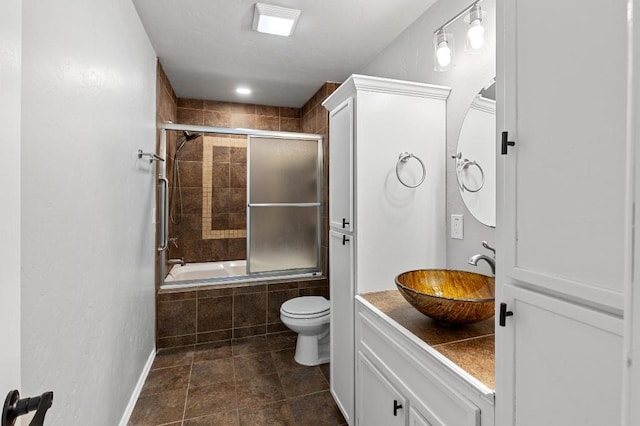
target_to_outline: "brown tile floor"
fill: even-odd
[[[175,349],[161,350],[157,355],[128,425],[202,426],[207,425],[253,426],[268,425],[307,426],[342,425],[346,423],[329,393],[329,364],[309,368],[298,364],[293,360],[296,335],[290,332],[273,335],[253,337],[226,342]]]

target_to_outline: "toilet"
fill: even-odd
[[[295,361],[302,365],[313,366],[329,362],[330,355],[329,342],[330,302],[322,296],[305,296],[291,299],[284,302],[280,307],[281,320],[287,327],[298,334],[295,355]]]

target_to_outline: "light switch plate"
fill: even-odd
[[[464,239],[463,226],[463,215],[451,214],[451,239]]]

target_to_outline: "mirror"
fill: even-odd
[[[457,153],[453,157],[455,164],[455,170],[460,194],[469,212],[481,223],[495,228],[496,220],[496,116],[495,77],[483,87],[476,96],[468,109],[460,131],[457,147]]]

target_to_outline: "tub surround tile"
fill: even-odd
[[[183,213],[192,213],[190,214],[200,213],[202,210],[202,191],[200,188],[188,187],[183,187],[181,193],[182,191],[182,199]],[[176,204],[173,205],[179,206],[179,201],[176,200]]]
[[[245,147],[236,147],[232,146],[231,148],[230,146],[230,163],[239,163],[246,164],[247,160],[247,148]],[[241,188],[244,189],[246,188]]]
[[[256,325],[266,324],[266,292],[257,293],[239,294],[234,296],[234,315],[233,324],[234,328]]]
[[[158,333],[161,338],[181,335],[195,333],[196,320],[196,300],[190,299],[188,300],[181,300],[169,302],[162,302],[158,303]]]
[[[200,99],[180,98],[178,98],[177,103],[177,107],[180,108],[198,109],[200,110],[204,109],[204,101]]]
[[[208,298],[215,297],[228,296],[233,295],[233,287],[215,286],[211,288],[197,290],[197,298]]]
[[[233,339],[237,339],[256,336],[264,336],[266,333],[266,324],[261,324],[261,325],[245,327],[233,328]]]
[[[230,113],[231,111],[231,104],[227,102],[209,100],[205,100],[204,103],[204,109],[206,110],[224,112]]]
[[[212,127],[227,128],[231,127],[232,121],[231,117],[232,117],[231,113],[229,112],[211,111],[205,110],[203,114],[204,116],[204,125],[207,126]]]
[[[196,343],[199,344],[231,340],[233,336],[233,332],[232,328],[227,330],[223,330],[207,332],[199,333],[196,336]]]
[[[203,162],[203,137],[201,136],[186,142],[185,143],[178,154],[178,161],[190,161]],[[175,152],[175,148],[169,151],[172,157]],[[167,170],[172,170],[171,168],[167,167]]]
[[[232,327],[233,306],[232,296],[224,296],[222,297],[204,299],[198,299],[197,324],[197,333],[213,331],[228,329]]]
[[[288,289],[290,290],[276,291],[269,291],[268,296],[268,312],[267,321],[270,323],[276,323],[281,322],[280,317],[280,308],[283,303],[288,300],[298,297],[298,289]]]
[[[304,296],[321,296],[327,298],[325,299],[329,299],[329,291],[328,287],[312,287],[308,288],[302,288],[299,290],[299,294],[301,297]]]
[[[171,290],[166,292],[159,293],[158,298],[159,302],[165,302],[182,300],[191,299],[196,299],[197,295],[197,291],[175,291]]]
[[[229,256],[230,260],[235,260],[246,259],[247,255],[246,254],[246,238],[230,238],[229,241]]]
[[[234,293],[234,295],[239,295],[249,293],[259,293],[266,292],[268,287],[267,284],[257,284],[259,285],[252,284],[248,284],[250,285],[246,285],[238,286],[233,289]]]
[[[167,348],[176,348],[192,346],[196,343],[196,334],[189,334],[191,335],[173,336],[174,337],[160,338],[158,340],[158,349]]]
[[[202,240],[202,255],[204,259],[210,259],[214,261],[222,261],[229,258],[228,255],[228,239],[214,239],[210,240]]]
[[[178,165],[180,174],[180,180],[182,188],[189,187],[195,187],[202,188],[202,161],[190,161],[179,159],[177,161]]]
[[[197,125],[204,126],[204,112],[203,110],[183,108],[177,108],[177,121],[182,124]]]
[[[299,119],[301,116],[301,112],[300,108],[286,107],[279,107],[279,113],[280,117],[291,118]]]
[[[259,116],[279,117],[279,107],[275,106],[257,105],[256,104],[255,110],[255,114]]]

